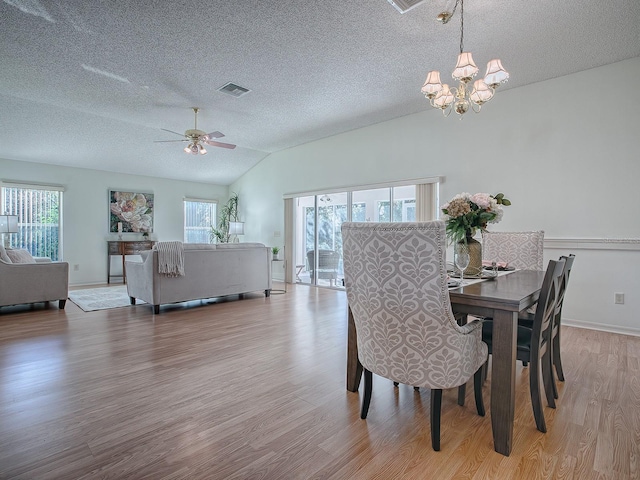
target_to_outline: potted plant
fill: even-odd
[[[276,246],[275,246],[273,247],[272,248],[273,259],[278,261],[279,257],[280,248]]]
[[[238,222],[238,194],[234,192],[225,205],[221,208],[220,215],[220,220],[217,228],[213,227],[212,226],[210,235],[212,243],[214,241],[220,243],[229,243],[231,236],[229,232],[229,226],[230,222]]]

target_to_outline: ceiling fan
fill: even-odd
[[[199,154],[203,155],[208,152],[202,144],[230,149],[236,148],[236,145],[232,144],[214,141],[213,138],[220,138],[226,136],[218,131],[207,133],[197,128],[197,119],[199,108],[197,107],[192,107],[195,117],[194,128],[186,130],[183,134],[162,128],[161,130],[178,135],[185,138],[178,140],[155,141],[154,143],[179,142],[190,142],[184,149],[185,153],[196,155]]]

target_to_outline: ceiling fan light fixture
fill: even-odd
[[[197,119],[199,108],[197,107],[192,107],[194,114],[194,128],[186,130],[183,134],[165,129],[161,129],[168,132],[183,137],[183,140],[174,140],[158,141],[161,142],[187,142],[187,146],[183,150],[186,154],[201,155],[207,154],[207,150],[203,144],[204,143],[210,146],[225,148],[230,149],[235,149],[237,145],[214,141],[211,139],[225,137],[225,135],[218,131],[214,131],[207,133],[197,128]]]

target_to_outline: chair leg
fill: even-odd
[[[558,326],[557,332],[552,341],[553,345],[552,349],[553,355],[553,364],[554,364],[558,379],[563,382],[565,381],[560,354],[560,331]]]
[[[526,361],[522,361],[522,363],[523,367],[527,367],[528,366],[528,362]]]
[[[362,405],[361,415],[361,419],[366,419],[371,399],[372,391],[372,383],[373,381],[372,372],[364,368],[364,395]]]
[[[488,376],[489,358],[486,359],[488,360],[484,363],[483,374],[483,383],[486,382]]]
[[[434,451],[440,451],[440,427],[441,413],[442,393],[442,389],[431,389],[430,406],[430,427],[431,431],[432,447]]]
[[[552,340],[550,344],[551,352],[549,352],[549,365],[550,385],[554,399],[559,399],[559,394],[558,389],[556,383],[556,374],[554,373],[554,369],[555,353],[556,355],[554,341]]]
[[[486,367],[486,362],[478,369],[474,375],[474,392],[477,411],[480,416],[485,416],[485,410],[482,391],[483,379],[485,375],[484,371]]]
[[[534,417],[536,424],[538,430],[546,434],[546,424],[545,422],[542,404],[540,388],[540,359],[534,359],[536,360],[531,362],[531,366],[529,374],[530,386],[530,394]]]
[[[457,402],[459,406],[464,406],[465,402],[466,392],[466,384],[465,384],[458,386],[458,398]]]

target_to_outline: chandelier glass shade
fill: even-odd
[[[440,109],[446,117],[453,111],[462,116],[471,109],[478,114],[482,105],[492,99],[498,86],[509,79],[509,74],[503,67],[499,59],[493,59],[488,62],[485,76],[471,83],[478,74],[479,70],[474,61],[471,52],[466,52],[463,47],[464,25],[464,0],[457,0],[452,13],[444,12],[437,17],[443,23],[449,22],[459,3],[461,7],[460,15],[461,19],[460,50],[456,66],[452,73],[452,78],[459,83],[457,87],[451,87],[447,84],[441,82],[440,72],[435,70],[428,72],[426,80],[421,91],[430,102],[431,106]]]

